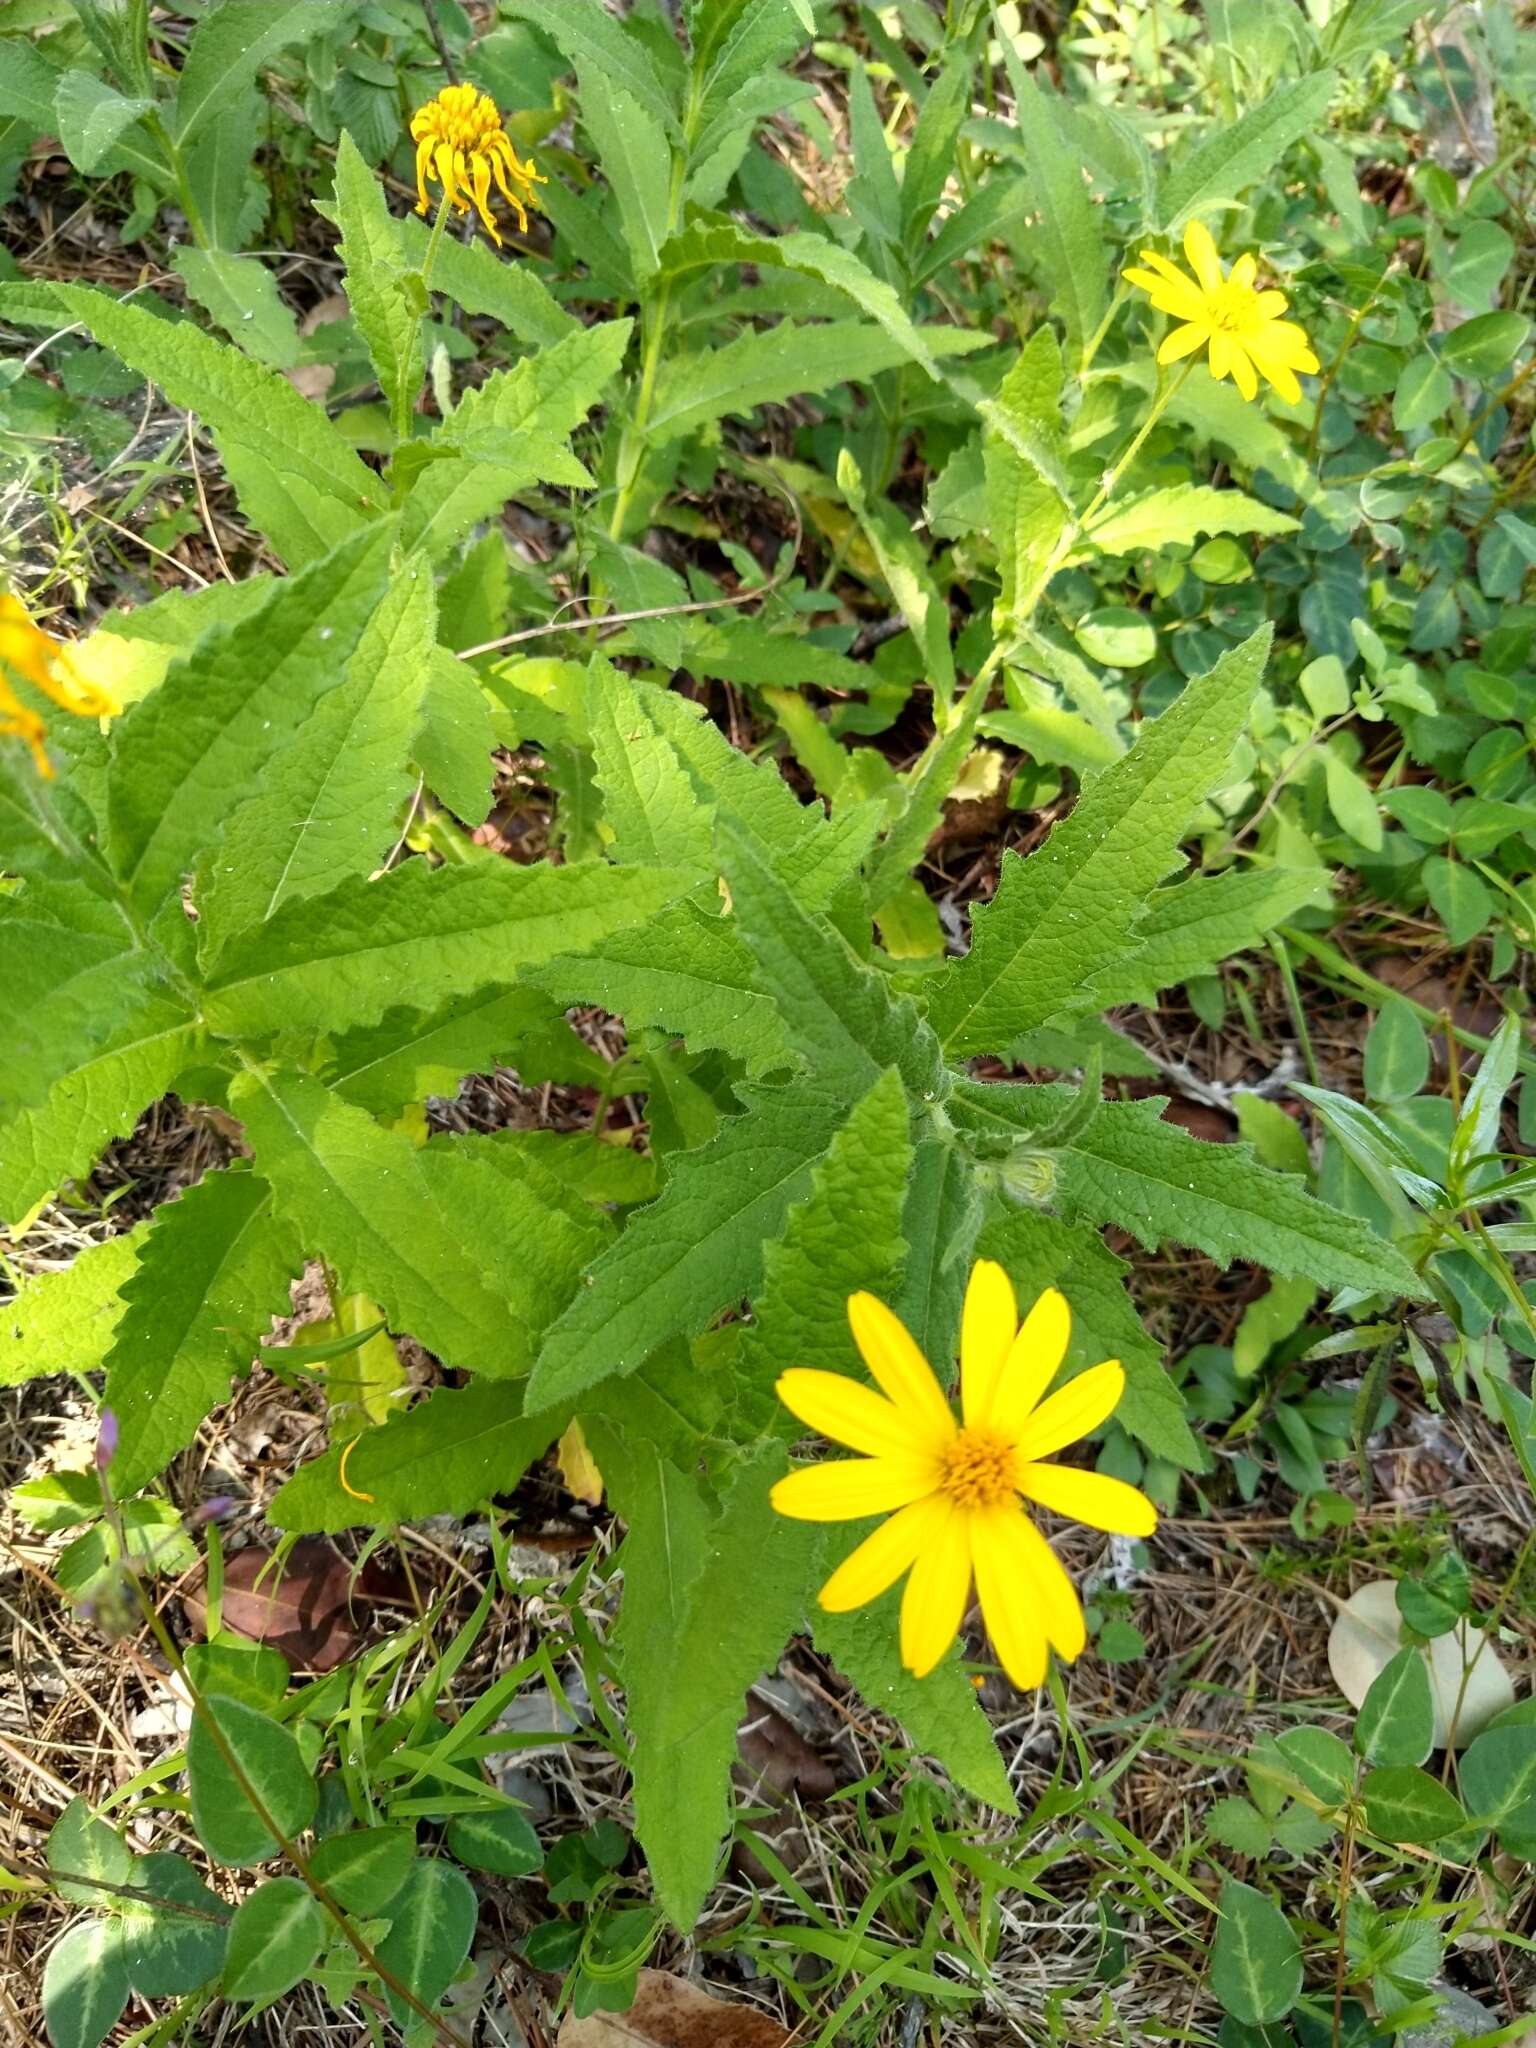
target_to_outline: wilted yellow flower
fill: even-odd
[[[961,1421],[910,1333],[888,1307],[867,1292],[852,1295],[847,1308],[854,1339],[881,1392],[836,1373],[792,1368],[776,1382],[781,1401],[807,1426],[865,1455],[801,1468],[773,1486],[771,1502],[780,1513],[804,1520],[848,1520],[886,1513],[890,1516],[843,1561],[821,1590],[820,1603],[831,1612],[849,1611],[876,1598],[907,1572],[899,1625],[902,1662],[919,1678],[937,1666],[962,1625],[973,1577],[994,1649],[1009,1677],[1021,1688],[1037,1688],[1046,1674],[1049,1647],[1070,1662],[1086,1645],[1082,1605],[1067,1573],[1025,1508],[1026,1501],[1105,1531],[1145,1537],[1156,1527],[1156,1509],[1135,1487],[1105,1475],[1044,1461],[1106,1420],[1121,1398],[1126,1377],[1116,1360],[1096,1365],[1044,1399],[1066,1353],[1070,1328],[1069,1304],[1054,1288],[1041,1295],[1020,1327],[1012,1282],[999,1264],[981,1259],[971,1270],[961,1330]]]
[[[53,771],[43,747],[46,730],[44,719],[17,696],[13,678],[19,677],[63,709],[78,716],[114,716],[122,707],[112,695],[80,674],[67,648],[37,627],[15,594],[0,594],[0,733],[23,737],[31,747],[39,774],[51,779]]]
[[[537,204],[533,185],[546,182],[530,160],[520,161],[504,129],[495,102],[468,83],[448,86],[414,113],[409,129],[416,146],[416,170],[419,196],[418,213],[429,212],[428,179],[440,185],[460,215],[468,214],[472,206],[498,247],[502,239],[488,204],[493,176],[501,195],[517,214],[521,232],[527,233],[526,204]]]
[[[1162,255],[1144,248],[1140,258],[1149,269],[1127,268],[1124,279],[1149,293],[1152,305],[1182,323],[1169,333],[1158,350],[1158,362],[1165,365],[1208,346],[1210,374],[1218,380],[1230,374],[1244,398],[1252,400],[1258,393],[1257,371],[1291,404],[1302,397],[1296,372],[1318,372],[1320,365],[1301,326],[1281,317],[1289,302],[1279,289],[1257,289],[1257,259],[1249,252],[1238,257],[1229,275],[1224,274],[1211,234],[1200,221],[1191,221],[1185,230],[1183,246],[1193,277]]]

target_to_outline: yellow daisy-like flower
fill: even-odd
[[[1316,373],[1321,367],[1301,326],[1281,317],[1289,303],[1281,290],[1256,288],[1257,260],[1250,252],[1238,257],[1229,275],[1224,273],[1212,237],[1201,221],[1191,221],[1185,230],[1183,246],[1193,277],[1165,256],[1144,248],[1140,256],[1147,269],[1127,268],[1123,278],[1148,293],[1153,306],[1182,323],[1166,336],[1158,351],[1157,362],[1166,365],[1208,346],[1210,372],[1218,380],[1230,374],[1245,399],[1256,398],[1260,374],[1291,404],[1302,397],[1296,372]]]
[[[820,1591],[826,1610],[844,1612],[872,1601],[908,1572],[899,1621],[902,1662],[919,1678],[936,1667],[960,1629],[974,1581],[994,1649],[1008,1676],[1021,1688],[1037,1688],[1045,1678],[1049,1647],[1071,1662],[1086,1645],[1084,1613],[1068,1574],[1026,1510],[1026,1502],[1108,1532],[1143,1537],[1157,1526],[1154,1505],[1137,1489],[1112,1477],[1048,1462],[1052,1454],[1087,1434],[1111,1415],[1125,1387],[1119,1361],[1098,1364],[1046,1397],[1066,1352],[1070,1329],[1069,1304],[1054,1288],[1041,1295],[1020,1326],[1013,1286],[1001,1265],[982,1259],[973,1266],[964,1305],[961,1336],[961,1417],[958,1421],[933,1371],[909,1332],[889,1308],[867,1292],[851,1296],[847,1308],[854,1339],[881,1392],[838,1374],[797,1367],[777,1380],[778,1397],[806,1425],[864,1455],[800,1468],[773,1486],[772,1505],[798,1520],[851,1520],[882,1514],[890,1516],[845,1559]]]
[[[114,716],[122,709],[115,697],[80,674],[67,648],[39,628],[14,593],[0,594],[0,735],[20,736],[30,744],[39,775],[51,779],[53,772],[43,745],[47,730],[43,718],[17,696],[12,676],[19,677],[51,701],[76,716]]]
[[[488,204],[492,181],[517,215],[521,232],[527,233],[527,204],[537,204],[534,186],[547,181],[530,161],[521,161],[503,127],[495,101],[468,83],[448,86],[414,113],[409,129],[416,146],[416,170],[419,199],[417,211],[425,215],[430,209],[427,180],[438,183],[461,216],[474,210],[497,246],[502,239]]]

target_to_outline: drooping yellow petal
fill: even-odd
[[[945,1502],[945,1512],[926,1533],[911,1570],[902,1601],[900,1627],[902,1664],[918,1678],[926,1676],[940,1661],[959,1632],[970,1590],[971,1568],[967,1513]]]
[[[774,1510],[794,1519],[840,1521],[890,1513],[934,1491],[935,1475],[930,1465],[920,1460],[875,1457],[851,1460],[836,1460],[800,1468],[774,1484],[769,1496]]]
[[[885,1521],[863,1540],[832,1574],[820,1591],[819,1602],[828,1612],[845,1612],[869,1603],[886,1591],[909,1567],[950,1512],[949,1504],[932,1494],[905,1507]]]
[[[1258,381],[1252,360],[1241,337],[1233,336],[1230,343],[1231,363],[1233,378],[1242,396],[1251,401],[1257,396]]]
[[[1209,365],[1212,376],[1219,381],[1227,377],[1231,372],[1232,360],[1232,343],[1229,334],[1219,329],[1213,329],[1210,335]]]
[[[1048,1642],[1025,1534],[1025,1518],[1016,1508],[1003,1506],[972,1518],[971,1547],[978,1596],[993,1649],[1012,1683],[1024,1691],[1039,1687],[1047,1674]]]
[[[1069,1663],[1080,1655],[1086,1643],[1086,1625],[1079,1597],[1062,1563],[1034,1523],[1021,1509],[1016,1515],[1023,1534],[1022,1551],[1040,1603],[1042,1622],[1053,1648]]]
[[[1184,253],[1203,291],[1213,296],[1220,291],[1225,281],[1213,237],[1203,223],[1197,219],[1190,221],[1186,227],[1183,240]]]
[[[430,209],[430,201],[427,189],[427,175],[433,164],[434,144],[430,135],[423,135],[417,142],[415,154],[415,166],[418,195],[418,213],[425,215]],[[413,120],[411,133],[415,134],[415,124]]]
[[[1063,1295],[1052,1287],[1041,1294],[1029,1311],[1009,1351],[988,1419],[993,1429],[1003,1438],[1017,1442],[1064,1360],[1070,1336],[1071,1312]]]
[[[547,182],[530,163],[519,162],[493,100],[470,83],[448,86],[414,112],[408,127],[416,144],[419,210],[427,210],[426,182],[431,177],[442,186],[447,201],[461,214],[474,212],[498,246],[502,239],[489,203],[492,182],[517,215],[521,228],[528,227],[524,199],[534,199],[534,184]]]
[[[1018,1328],[1018,1312],[1013,1286],[1005,1270],[993,1260],[977,1260],[973,1266],[964,1301],[960,1340],[962,1408],[967,1425],[987,1420],[994,1394]]]
[[[1157,352],[1157,361],[1165,366],[1196,351],[1211,339],[1211,329],[1202,320],[1175,328],[1164,339]]]
[[[929,1446],[925,1432],[914,1427],[907,1415],[871,1389],[842,1375],[804,1368],[792,1368],[781,1375],[775,1387],[779,1398],[795,1416],[822,1435],[858,1451],[875,1456],[915,1457],[927,1454]]]
[[[1019,1485],[1025,1497],[1059,1515],[1105,1532],[1135,1537],[1149,1536],[1156,1529],[1157,1513],[1151,1501],[1136,1488],[1109,1475],[1046,1463],[1029,1463],[1020,1468]]]
[[[941,1444],[954,1434],[955,1423],[946,1398],[925,1356],[900,1320],[888,1306],[869,1293],[859,1291],[848,1299],[848,1317],[854,1340],[869,1370],[889,1399]]]
[[[501,237],[488,205],[491,182],[491,166],[485,154],[477,153],[470,160],[469,167],[476,212],[497,246],[501,246]]]
[[[1125,1374],[1118,1360],[1101,1363],[1082,1373],[1049,1398],[1032,1414],[1018,1441],[1020,1459],[1030,1463],[1047,1457],[1053,1452],[1080,1439],[1109,1418],[1124,1392]]]

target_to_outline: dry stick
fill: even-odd
[[[445,73],[451,83],[458,83],[458,74],[443,35],[434,0],[420,0],[430,35]]]
[[[205,529],[226,581],[232,584],[237,581],[227,561],[213,521],[197,455],[196,442],[197,423],[195,414],[189,413],[187,417],[187,446],[194,477],[197,498]]]

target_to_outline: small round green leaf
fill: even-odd
[[[1464,863],[1452,861],[1439,854],[1432,854],[1424,861],[1423,878],[1430,901],[1445,927],[1447,937],[1454,946],[1465,945],[1485,927],[1495,908],[1493,897],[1479,876]]]
[[[115,1895],[102,1886],[123,1886],[132,1882],[133,1854],[115,1830],[93,1816],[83,1798],[72,1799],[48,1835],[47,1861],[58,1895],[68,1902],[104,1910],[115,1909]],[[74,1883],[62,1874],[69,1873],[87,1881]]]
[[[1466,1816],[1458,1800],[1437,1780],[1417,1767],[1400,1765],[1378,1768],[1368,1773],[1362,1786],[1368,1828],[1387,1841],[1418,1843],[1434,1842],[1466,1825]]]
[[[454,1857],[467,1867],[506,1877],[523,1877],[538,1869],[543,1861],[542,1847],[532,1826],[518,1810],[508,1807],[494,1811],[456,1816],[449,1824],[446,1835],[447,1846]]]
[[[1107,666],[1133,668],[1144,666],[1155,658],[1158,638],[1151,621],[1143,614],[1128,607],[1112,606],[1093,611],[1080,620],[1075,633],[1078,644],[1088,657]]]
[[[266,1815],[289,1838],[308,1827],[317,1807],[317,1788],[290,1731],[244,1701],[213,1693],[203,1703]],[[274,1854],[278,1846],[276,1836],[242,1787],[201,1712],[195,1717],[188,1743],[188,1770],[194,1823],[203,1845],[218,1862],[234,1868],[258,1864]]]
[[[450,1984],[468,1954],[477,1923],[478,1901],[471,1883],[455,1865],[442,1859],[417,1859],[390,1911],[391,1931],[375,1952],[384,1968],[429,2007],[434,2004]],[[411,2011],[386,1984],[387,1999],[397,2020],[404,2026]]]
[[[217,1976],[225,1955],[230,1909],[204,1884],[191,1862],[176,1852],[152,1852],[137,1862],[133,1881],[136,1889],[150,1896],[132,1901],[125,1909],[123,1919],[123,1956],[133,1987],[146,1997],[178,1996],[197,1990]]]
[[[1317,1798],[1334,1805],[1342,1804],[1352,1790],[1355,1778],[1355,1761],[1348,1747],[1339,1737],[1324,1729],[1312,1727],[1298,1727],[1278,1736],[1276,1745],[1295,1774]]]
[[[1523,315],[1509,311],[1495,311],[1469,319],[1444,336],[1441,345],[1442,360],[1454,375],[1485,380],[1495,376],[1509,364],[1526,339],[1532,322]]]
[[[115,2025],[128,2001],[129,1983],[121,1952],[121,1929],[118,1920],[105,1918],[86,1920],[68,1929],[50,1952],[43,1972],[42,2003],[52,2048],[97,2048]]]
[[[326,1935],[326,1916],[302,1881],[295,1877],[278,1877],[259,1886],[240,1906],[231,1924],[222,1988],[228,1998],[250,2001],[269,2000],[280,1996],[303,1978],[318,1956]]]
[[[1355,1747],[1373,1765],[1418,1765],[1430,1754],[1434,1735],[1434,1712],[1427,1668],[1422,1654],[1415,1646],[1398,1650],[1373,1681],[1361,1705],[1355,1727]]]
[[[1375,1101],[1386,1103],[1406,1100],[1418,1094],[1429,1076],[1430,1054],[1427,1036],[1410,1006],[1398,996],[1385,1001],[1370,1028],[1365,1041],[1365,1081],[1367,1095]]]
[[[1220,1918],[1212,1950],[1211,1988],[1224,2010],[1237,2019],[1257,2026],[1281,2018],[1292,2008],[1302,1988],[1303,1972],[1299,1942],[1285,1915],[1263,1893],[1230,1877],[1223,1883],[1218,1903]]]
[[[409,1872],[414,1852],[414,1835],[405,1828],[380,1827],[350,1831],[318,1843],[310,1858],[309,1869],[336,1902],[349,1912],[370,1915],[382,1912],[397,1895]]]
[[[1484,1731],[1468,1747],[1461,1761],[1459,1780],[1463,1799],[1476,1820],[1501,1834],[1508,1832],[1526,1838],[1536,1832],[1536,1723],[1507,1723]]]

